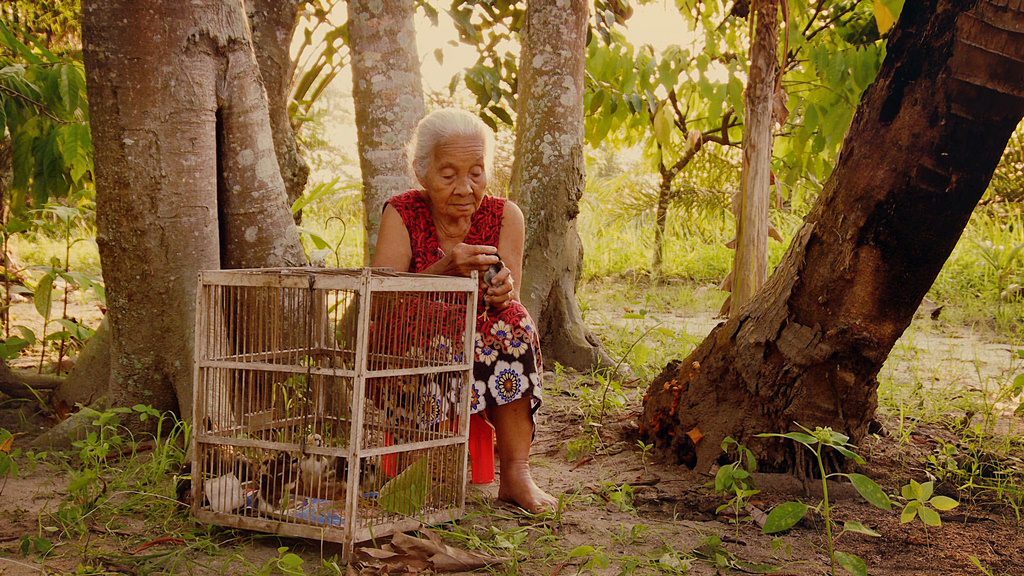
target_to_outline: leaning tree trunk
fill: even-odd
[[[737,225],[737,237],[730,302],[730,315],[735,316],[763,285],[767,276],[771,162],[772,154],[772,106],[778,71],[776,48],[778,40],[778,0],[755,0],[750,16],[755,20],[755,33],[751,43],[749,72],[745,96],[746,113],[744,119],[743,156],[739,205],[736,211]]]
[[[717,460],[721,438],[729,434],[751,444],[765,469],[802,471],[797,449],[787,443],[759,441],[752,434],[792,430],[795,422],[809,427],[828,426],[862,439],[876,407],[877,373],[954,247],[991,176],[1012,131],[1024,113],[1024,7],[994,0],[969,2],[909,0],[889,41],[888,53],[875,83],[867,90],[847,137],[837,167],[774,275],[741,314],[718,326],[686,360],[673,363],[653,382],[645,398],[641,428],[644,436],[690,465],[705,470]]]
[[[414,24],[415,4],[413,0],[398,0],[383,2],[376,0],[352,0],[348,2],[349,36],[352,59],[353,92],[360,164],[362,177],[365,233],[364,258],[369,263],[375,248],[380,218],[385,202],[392,196],[416,185],[408,166],[406,147],[418,122],[424,114],[424,106]]]
[[[265,88],[269,98],[270,121],[277,158],[285,185],[290,207],[302,194],[308,179],[310,169],[299,151],[289,112],[289,100],[295,66],[289,53],[300,7],[304,0],[246,0],[252,33],[253,44]]]
[[[191,409],[193,327],[197,272],[222,266],[273,266],[305,263],[290,214],[270,132],[267,99],[260,79],[243,4],[229,0],[202,0],[185,5],[119,0],[85,2],[83,37],[96,165],[98,242],[108,297],[110,332],[110,385],[106,401],[117,406],[143,403],[188,414]],[[130,15],[132,26],[122,25]]]
[[[527,4],[519,80],[519,96],[515,155],[511,183],[512,195],[526,214],[526,242],[521,298],[537,322],[546,355],[568,366],[582,370],[613,363],[584,325],[575,292],[582,266],[583,249],[577,229],[577,217],[585,183],[583,151],[584,117],[583,113],[584,73],[588,16],[588,3],[584,0],[557,3],[550,0],[532,0]]]

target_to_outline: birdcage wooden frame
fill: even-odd
[[[276,268],[272,269],[205,271],[199,274],[195,332],[192,456],[192,512],[198,520],[222,526],[343,543],[343,556],[349,559],[354,543],[461,517],[464,512],[471,380],[478,283],[476,275],[466,278],[398,273],[381,269]],[[444,485],[428,493],[429,504],[414,512],[374,509],[367,482],[376,483],[381,501],[387,485],[379,468],[393,468],[392,481],[400,474],[396,462],[403,458],[438,476]],[[453,336],[445,354],[402,355],[378,341],[410,339],[409,328],[388,320],[388,312],[435,315]],[[334,466],[334,495],[344,492],[344,508],[322,508],[327,488],[318,487],[300,495],[301,488],[311,482],[307,468],[329,478]],[[441,418],[426,426],[415,424],[424,381],[437,390],[431,401]],[[401,399],[414,414],[402,420],[379,406],[385,394]],[[271,484],[282,475],[281,490],[295,490],[294,504],[287,493],[268,502],[262,486]],[[278,503],[311,506],[302,517],[275,512]],[[254,497],[252,491],[256,468],[260,469]],[[289,484],[286,468],[295,471]]]

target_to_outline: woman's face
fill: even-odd
[[[462,218],[471,216],[480,205],[486,190],[487,182],[485,167],[485,145],[482,138],[472,138],[458,137],[440,141],[435,147],[432,161],[422,182],[436,215],[452,218]]]

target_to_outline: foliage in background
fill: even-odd
[[[2,316],[4,328],[0,357],[10,361],[32,345],[39,345],[39,371],[46,360],[47,344],[52,342],[57,352],[57,372],[65,355],[93,334],[92,328],[68,316],[69,293],[92,288],[102,302],[102,285],[97,278],[71,269],[71,249],[75,244],[94,235],[92,206],[94,197],[92,151],[84,70],[79,52],[74,49],[79,32],[76,3],[57,3],[44,14],[38,6],[21,3],[1,9],[10,17],[13,9],[18,16],[0,24],[0,157],[9,157],[11,166],[0,166],[1,173],[2,213],[0,224],[3,269]],[[33,265],[19,267],[12,255],[12,246],[20,240],[32,240],[55,239],[63,251]],[[26,325],[14,325],[9,315],[13,298],[19,294],[30,296],[43,323],[40,335]],[[59,318],[54,313],[54,305],[60,303]]]
[[[89,129],[84,69],[79,58],[59,56],[35,40],[32,47],[19,40],[5,24],[0,23],[0,125],[9,137],[12,154],[12,175],[10,185],[4,192],[4,204],[12,218],[22,217],[29,208],[42,208],[51,198],[58,199],[92,187],[92,144]]]
[[[292,88],[288,108],[295,132],[302,142],[302,126],[313,117],[315,106],[325,93],[326,89],[336,77],[349,63],[348,34],[347,21],[338,21],[339,17],[345,13],[338,0],[306,0],[300,10],[296,34],[301,40],[292,50]]]

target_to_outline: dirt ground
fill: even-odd
[[[635,423],[642,389],[626,389],[627,408],[609,414],[596,427],[581,408],[580,390],[598,385],[583,375],[549,375],[533,460],[538,482],[564,501],[564,512],[553,517],[532,518],[495,501],[496,486],[470,486],[468,514],[456,527],[440,527],[462,535],[449,542],[515,558],[490,570],[499,574],[563,575],[574,574],[734,574],[770,572],[781,575],[819,575],[828,573],[822,522],[809,517],[781,537],[765,536],[754,522],[731,524],[729,513],[715,514],[724,499],[707,486],[713,477],[649,459],[635,440]],[[82,538],[62,541],[47,555],[21,553],[23,535],[42,536],[68,493],[70,458],[49,458],[9,479],[0,488],[0,574],[293,574],[276,562],[283,546],[303,559],[304,573],[336,574],[330,559],[341,552],[336,545],[192,526],[181,511],[166,518],[127,515],[91,525]],[[986,574],[1024,576],[1024,525],[1007,506],[983,498],[965,502],[943,516],[943,526],[926,529],[919,521],[901,525],[898,511],[886,512],[870,507],[848,486],[834,486],[835,516],[839,521],[859,521],[882,534],[879,539],[847,533],[838,548],[862,556],[874,576]],[[967,332],[938,329],[923,319],[901,340],[880,377],[883,395],[891,407],[914,398],[913,389],[949,397],[950,418],[963,417],[956,400],[965,388],[983,392],[1021,367],[1012,346]],[[890,409],[880,413],[881,432],[859,447],[869,462],[863,470],[893,495],[910,479],[926,480],[925,459],[951,434],[945,427],[919,422],[912,426]],[[758,474],[754,479],[761,490],[751,504],[764,511],[781,502],[798,498],[815,505],[817,498],[795,479]],[[25,447],[49,423],[24,402],[0,402],[0,427],[21,433],[15,444]],[[688,317],[687,331],[698,334],[714,325],[712,316]],[[1021,434],[1024,422],[1004,415],[1002,432]],[[634,331],[647,323],[674,319],[646,317],[632,324],[615,321]],[[585,437],[600,438],[586,451],[569,443]],[[936,492],[956,496],[950,485],[939,483]],[[168,493],[142,495],[142,499],[166,500]]]

